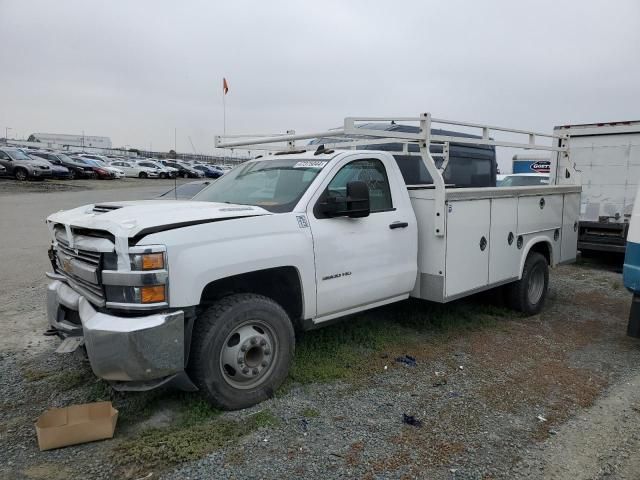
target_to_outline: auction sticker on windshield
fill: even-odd
[[[294,164],[293,168],[322,168],[329,162],[323,161],[301,161]]]

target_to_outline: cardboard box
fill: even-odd
[[[35,424],[39,447],[41,451],[98,440],[112,438],[114,433],[117,420],[118,412],[109,401],[92,403],[71,406],[63,408],[55,408],[45,411],[37,420]]]

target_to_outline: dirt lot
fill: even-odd
[[[378,309],[300,337],[289,381],[271,401],[241,412],[219,412],[208,407],[198,395],[169,391],[119,395],[94,378],[87,363],[72,355],[53,355],[59,340],[39,335],[45,328],[43,298],[47,265],[44,217],[52,211],[98,200],[148,198],[168,187],[159,182],[108,187],[102,182],[56,192],[27,191],[0,183],[0,228],[2,232],[0,308],[0,477],[37,479],[88,478],[372,478],[483,479],[511,478],[639,479],[640,470],[640,341],[624,336],[631,296],[624,290],[616,263],[582,263],[553,270],[549,301],[541,315],[525,319],[501,307],[498,293],[491,293],[442,307],[414,300]],[[115,439],[42,453],[38,451],[32,422],[46,407],[110,398],[121,412]],[[403,422],[403,415],[415,417],[414,426]]]

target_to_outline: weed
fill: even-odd
[[[301,413],[302,416],[308,418],[315,418],[320,416],[320,415],[319,411],[313,408],[308,407],[308,408],[303,409]]]

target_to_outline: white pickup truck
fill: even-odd
[[[414,118],[346,119],[344,129],[305,135],[294,134],[230,141],[217,138],[218,146],[265,146],[278,142],[289,142],[286,150],[241,164],[197,195],[193,201],[131,201],[89,205],[53,214],[47,220],[52,240],[48,295],[48,320],[52,332],[64,338],[60,351],[69,351],[83,344],[95,374],[122,390],[144,390],[167,383],[185,389],[201,389],[214,405],[229,409],[248,407],[271,396],[286,377],[294,352],[294,330],[318,328],[339,317],[412,297],[443,303],[505,284],[512,307],[533,315],[543,307],[548,287],[548,267],[575,260],[580,194],[563,137],[431,118],[428,113]],[[550,151],[554,156],[551,186],[500,188],[458,188],[443,181],[447,158],[437,168],[429,147],[439,143],[446,158],[448,142],[516,147]],[[355,149],[358,143],[384,143],[419,144],[420,155],[434,183],[408,186],[390,152]],[[431,122],[481,129],[482,136],[465,138],[431,135]],[[358,122],[391,121],[417,122],[421,128],[413,133],[358,128]],[[295,147],[295,140],[337,136],[343,135],[334,145]],[[489,137],[492,131],[528,135],[527,143],[499,142]],[[553,146],[536,144],[537,136],[553,138]]]

